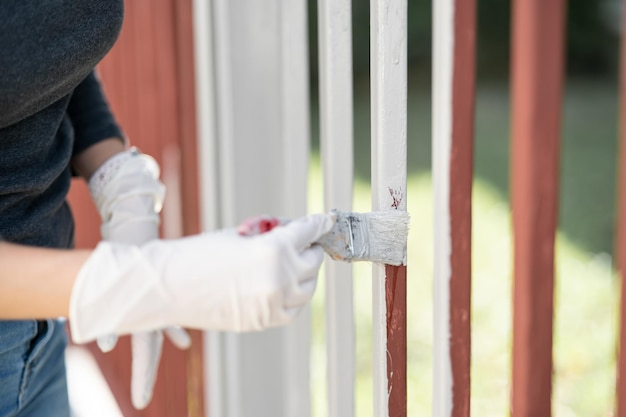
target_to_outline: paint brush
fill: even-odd
[[[337,218],[336,222],[330,232],[320,238],[317,242],[332,259],[346,262],[367,261],[392,265],[401,265],[406,264],[406,249],[409,221],[409,216],[407,212],[394,210],[362,213],[333,211]],[[253,235],[266,232],[281,224],[286,224],[285,220],[274,217],[262,216],[246,220],[239,225],[237,230],[240,235]]]

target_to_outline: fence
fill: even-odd
[[[517,416],[547,416],[552,414],[554,253],[558,206],[559,145],[563,90],[565,41],[565,1],[513,1],[512,18],[512,153],[512,195],[514,242],[513,340],[511,414]],[[436,212],[440,217],[436,223],[436,284],[435,299],[438,304],[435,325],[435,375],[434,416],[468,416],[470,412],[470,303],[471,197],[476,3],[464,1],[435,2],[435,34],[433,152]],[[624,272],[624,186],[619,188],[620,197],[618,227],[618,269]],[[626,406],[623,376],[626,369],[620,359],[618,370],[617,415],[623,415]],[[626,311],[622,302],[620,358],[624,356]],[[624,105],[622,101],[621,161],[624,161]],[[620,184],[624,183],[624,166],[622,162]],[[622,85],[626,81],[622,62]],[[625,54],[622,41],[622,60]]]
[[[115,109],[133,138],[165,165],[165,175],[180,205],[166,207],[166,227],[170,236],[235,224],[239,219],[262,211],[292,216],[303,214],[308,157],[309,97],[307,74],[306,1],[230,2],[226,0],[151,3],[138,0],[127,4],[127,24],[121,42],[101,68]],[[563,84],[565,4],[564,0],[515,0],[512,16],[512,195],[514,238],[514,308],[511,413],[516,416],[551,416],[554,248],[557,215],[560,120]],[[433,179],[435,202],[434,279],[435,283],[433,416],[470,415],[472,194],[477,1],[473,0],[439,0],[433,3]],[[186,356],[166,351],[167,373],[162,369],[160,395],[143,415],[161,415],[175,409],[177,415],[246,416],[263,411],[266,415],[305,416],[310,413],[308,370],[311,319],[306,313],[295,327],[260,335],[238,336],[218,334],[195,335],[195,350]],[[372,205],[373,210],[406,209],[407,133],[407,0],[371,1],[371,103]],[[325,208],[351,209],[353,136],[351,2],[347,0],[318,0],[320,79],[320,119]],[[407,415],[406,267],[373,266],[374,413],[377,417]],[[354,341],[351,266],[327,262],[326,280],[328,416],[354,416]],[[626,190],[619,189],[618,269],[626,270]],[[618,361],[617,416],[626,410],[626,360]],[[128,379],[128,353],[112,368],[103,360],[111,381],[121,374]],[[129,407],[127,383],[113,386],[128,415],[141,415]],[[626,104],[621,104],[621,161],[626,160]],[[626,303],[622,304],[621,357],[626,353]],[[85,229],[79,233],[79,243],[93,244],[93,235]],[[145,96],[140,102],[125,101],[131,91]],[[622,69],[622,97],[626,97],[626,71]],[[620,184],[626,184],[626,166],[621,165]],[[159,36],[159,54],[149,34]],[[622,59],[626,59],[626,45],[622,43]],[[205,410],[200,400],[204,384]],[[188,387],[175,382],[186,378]]]

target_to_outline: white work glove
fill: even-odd
[[[176,325],[198,329],[232,331],[238,332],[260,330],[289,323],[311,299],[316,287],[318,273],[325,252],[315,242],[332,228],[336,217],[331,214],[318,214],[297,219],[284,226],[279,226],[266,233],[254,236],[239,236],[234,229],[173,240],[155,240],[141,246],[133,246],[110,242],[101,242],[80,270],[72,291],[70,303],[70,322],[73,340],[77,343],[83,343],[109,333],[124,334]]]
[[[94,174],[89,183],[90,192],[102,219],[101,233],[104,240],[132,244],[141,244],[158,238],[159,216],[163,201],[165,188],[158,179],[159,175],[159,165],[150,157],[132,149],[109,158]],[[131,397],[133,405],[138,409],[144,409],[150,402],[156,378],[162,350],[163,333],[160,329],[147,332],[139,332],[132,335],[131,340],[132,361],[131,378]],[[176,347],[187,349],[192,341],[183,328],[173,327],[163,330]],[[117,334],[111,334],[97,338],[97,343],[102,352],[109,352],[115,348],[118,338]]]

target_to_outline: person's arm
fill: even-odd
[[[0,241],[0,319],[38,319],[68,316],[69,312],[69,303],[71,291],[79,271],[91,253],[89,250],[64,250],[32,247],[14,244]]]
[[[79,270],[92,251],[82,250],[61,250],[22,246],[0,240],[0,319],[26,319],[68,316],[71,289]],[[88,180],[91,176],[106,160],[126,149],[124,136],[113,116],[95,73],[91,72],[74,90],[68,106],[67,113],[72,123],[75,136],[72,164],[75,173]]]
[[[0,242],[0,319],[49,318],[63,316],[69,317],[73,341],[84,344],[106,334],[126,334],[177,325],[206,330],[237,331],[256,331],[289,323],[308,303],[315,292],[318,272],[325,253],[316,242],[331,229],[336,219],[333,214],[316,214],[297,219],[261,235],[247,237],[238,235],[234,230],[209,233],[172,240],[155,240],[141,246],[102,241],[93,251],[45,249]]]
[[[106,161],[113,156],[126,150],[125,145],[117,138],[108,138],[97,143],[91,146],[73,158],[72,162],[74,171],[83,178],[88,181],[96,170]]]
[[[75,173],[88,180],[91,176],[107,159],[127,149],[123,133],[116,121],[95,72],[92,72],[74,91],[68,107],[67,112],[73,126],[75,139],[73,151],[72,166]]]

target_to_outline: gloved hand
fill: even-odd
[[[75,281],[70,300],[70,324],[74,341],[80,344],[110,333],[124,334],[176,325],[192,328],[242,332],[264,329],[289,323],[314,295],[318,272],[324,256],[323,248],[314,243],[334,225],[335,217],[331,214],[319,214],[296,219],[284,226],[279,226],[266,233],[254,236],[239,236],[234,229],[173,240],[154,240],[141,246],[133,246],[110,242],[101,242],[82,267]]]
[[[90,192],[102,219],[101,233],[104,240],[133,244],[141,244],[158,238],[159,216],[166,188],[159,181],[159,168],[157,162],[148,156],[132,149],[114,156],[107,161],[94,173],[89,183]],[[151,400],[162,350],[163,333],[160,329],[148,332],[139,332],[132,335],[131,340],[132,361],[131,398],[134,406],[139,409],[145,408]],[[174,327],[165,329],[165,333],[176,346],[182,349],[189,348],[191,341],[189,335],[181,328]],[[110,334],[97,338],[98,346],[104,353],[114,349],[118,338],[116,334]]]

